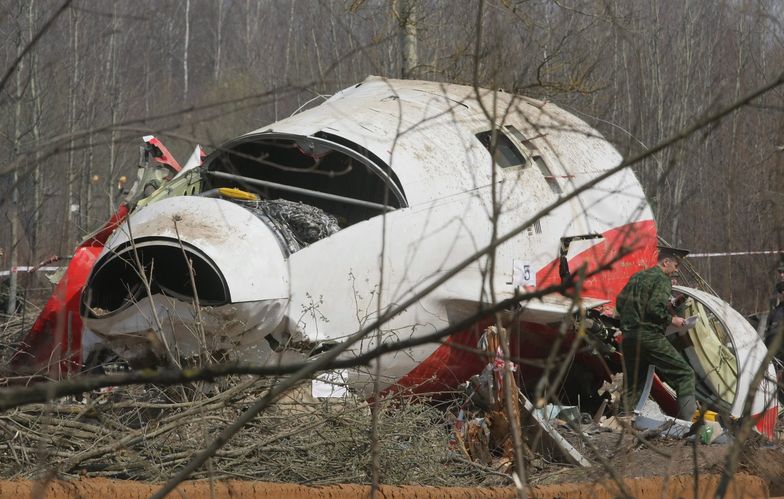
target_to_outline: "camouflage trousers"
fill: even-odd
[[[692,368],[662,333],[638,332],[624,333],[621,346],[624,368],[624,410],[629,413],[633,410],[642,393],[649,365],[653,365],[658,376],[675,390],[678,398],[695,395],[695,376]]]

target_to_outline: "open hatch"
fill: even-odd
[[[746,397],[750,394],[751,381],[765,356],[766,348],[754,329],[742,316],[725,302],[703,291],[681,286],[673,286],[675,295],[685,294],[688,298],[679,314],[686,318],[694,317],[696,322],[693,328],[678,332],[672,328],[668,328],[668,337],[693,368],[696,375],[698,398],[708,403],[711,409],[737,417],[741,414]],[[763,380],[763,386],[752,395],[755,400],[756,412],[761,412],[773,401],[768,399],[775,390],[768,386],[768,380]]]

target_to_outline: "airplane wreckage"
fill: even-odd
[[[552,103],[465,86],[370,77],[312,108],[230,141],[206,156],[198,149],[182,168],[155,137],[145,137],[148,163],[113,218],[81,244],[14,361],[18,369],[58,376],[78,371],[90,357],[107,348],[135,367],[161,365],[206,352],[247,363],[272,364],[319,353],[429,286],[457,264],[516,228],[526,227],[495,248],[493,261],[485,254],[384,323],[380,341],[392,342],[433,333],[472,317],[483,306],[566,282],[579,283],[579,301],[555,291],[502,313],[511,331],[511,355],[522,359],[545,359],[558,341],[562,352],[568,352],[576,333],[575,317],[588,317],[590,343],[574,352],[571,377],[564,382],[566,395],[582,394],[584,404],[597,397],[596,388],[622,366],[612,314],[615,298],[632,274],[656,263],[657,229],[641,186],[629,167],[612,175],[529,223],[536,213],[618,165],[623,158],[596,130]],[[709,407],[739,418],[749,396],[757,430],[771,436],[778,411],[774,368],[770,365],[758,387],[751,383],[766,354],[765,345],[745,319],[720,298],[692,288],[675,287],[689,299],[689,315],[698,315],[698,326],[688,331],[684,354],[697,373],[700,398]],[[426,343],[381,356],[379,389],[409,388],[428,393],[451,388],[480,372],[488,361],[475,353],[481,332],[492,320],[486,318],[440,342]],[[375,365],[347,371],[347,386],[369,397],[373,393]],[[676,414],[674,393],[655,376],[651,393],[666,413]],[[517,374],[521,384],[531,386],[542,376],[541,363],[522,362]],[[374,332],[343,354],[349,356],[373,350],[379,338]],[[568,281],[577,270],[586,279]]]

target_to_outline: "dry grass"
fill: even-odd
[[[168,479],[269,389],[273,380],[250,377],[236,377],[219,382],[167,387],[147,386],[121,387],[108,392],[87,394],[82,400],[65,399],[46,404],[31,404],[0,413],[0,479],[91,476],[158,482]],[[259,415],[217,453],[193,478],[232,478],[312,484],[371,483],[371,417],[369,404],[350,395],[340,399],[317,399],[310,396],[310,382],[305,383]],[[380,401],[378,432],[382,483],[465,486],[509,484],[504,476],[485,473],[480,467],[450,452],[449,439],[455,404],[435,404],[399,397]],[[0,376],[9,374],[10,359],[33,319],[0,315]]]
[[[27,314],[26,316],[18,315],[9,316],[3,315],[0,311],[0,377],[8,373],[11,358],[16,351],[16,347],[22,340],[26,331],[30,328],[34,319],[37,314],[37,309],[34,316]]]
[[[61,400],[46,404],[31,404],[0,413],[0,479],[85,476],[165,482],[270,388],[274,380],[251,377],[233,377],[212,384],[204,383],[166,387],[140,386],[117,388],[108,392],[88,394],[83,400]],[[216,454],[193,478],[229,478],[318,485],[349,483],[366,484],[372,482],[371,417],[368,403],[350,396],[339,399],[316,399],[310,396],[310,382],[306,382],[260,414]],[[509,479],[496,465],[484,466],[450,451],[451,420],[459,401],[437,405],[426,401],[397,397],[380,401],[378,432],[382,483],[445,486],[490,486],[511,484]],[[665,456],[642,449],[620,451],[621,436],[604,433],[588,436],[621,475],[634,476],[652,468],[644,463],[656,463],[654,474],[668,474],[674,469],[685,471],[693,466],[691,450],[678,443],[666,446]],[[547,461],[540,455],[527,465],[532,484],[566,480],[589,480],[605,473],[600,468],[578,469]],[[3,366],[7,366],[14,343],[21,339],[23,324],[18,318],[0,323],[0,344]],[[707,447],[701,451],[700,472],[707,472],[722,461],[723,449]]]
[[[63,401],[46,405],[28,405],[0,415],[0,478],[27,478],[56,475],[61,477],[96,476],[157,482],[167,479],[268,389],[271,381],[252,378],[238,378],[216,385],[159,388],[155,387],[134,387],[93,395],[83,402]],[[199,470],[194,477],[235,478],[310,484],[371,483],[370,409],[365,402],[354,399],[312,399],[308,383],[260,415],[217,453],[204,469]],[[450,459],[448,413],[431,404],[400,399],[383,401],[379,421],[379,433],[383,483],[464,486],[505,484],[505,477],[484,473],[473,464]]]

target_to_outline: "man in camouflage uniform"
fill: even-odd
[[[682,327],[684,319],[671,313],[670,301],[672,290],[670,275],[677,270],[680,261],[689,251],[673,248],[659,247],[658,263],[653,267],[634,274],[617,298],[616,309],[620,316],[620,326],[623,333],[622,349],[625,375],[624,405],[627,411],[631,410],[640,398],[649,365],[655,366],[657,374],[676,391],[678,404],[678,418],[690,421],[696,409],[694,371],[663,334],[668,326]]]

